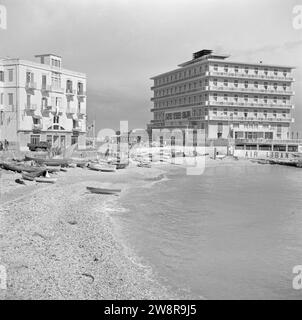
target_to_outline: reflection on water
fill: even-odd
[[[203,296],[210,299],[221,299],[278,298],[282,299],[291,298],[298,299],[302,298],[302,291],[292,290],[293,267],[302,263],[302,170],[297,168],[263,165],[256,166],[207,168],[203,176],[187,176],[181,168],[168,174],[168,180],[157,183],[151,188],[142,188],[122,198],[120,203],[129,210],[117,215],[125,239],[148,264],[175,289],[189,289],[196,298]]]

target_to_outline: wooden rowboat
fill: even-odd
[[[110,195],[119,193],[123,190],[119,189],[109,189],[101,188],[87,187],[87,190],[91,192],[91,193],[100,194],[105,194]]]
[[[35,178],[35,181],[41,183],[48,183],[52,184],[56,182],[58,180],[55,178],[39,177]]]

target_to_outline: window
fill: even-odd
[[[273,103],[276,104],[277,102],[277,97],[274,97],[273,99]]]
[[[278,74],[278,70],[276,69],[274,69],[274,75],[277,76]]]
[[[283,84],[283,90],[286,91],[287,89],[287,85],[285,84]]]
[[[4,93],[1,93],[0,96],[0,105],[3,105],[4,103]]]
[[[263,110],[265,111],[263,113],[265,118],[267,118],[267,110]]]
[[[248,116],[248,110],[244,110],[244,117],[247,118]]]
[[[234,68],[235,73],[238,73],[239,72],[239,68],[240,67],[236,66]]]
[[[278,87],[277,83],[275,83],[273,84],[274,90],[277,90]]]
[[[224,79],[224,86],[228,86],[228,80],[226,79]]]
[[[234,86],[237,87],[238,87],[238,80],[234,80]]]
[[[257,88],[258,88],[258,82],[254,82],[254,87]]]
[[[268,73],[268,69],[266,67],[264,70],[264,73],[267,77]]]
[[[0,125],[1,127],[4,123],[4,112],[2,111],[0,111]]]
[[[224,68],[224,72],[228,72],[229,69],[227,64],[226,66],[225,64]]]
[[[214,66],[214,71],[218,71],[218,65],[216,63]]]
[[[268,102],[268,97],[266,96],[264,96],[264,103],[267,104]]]
[[[244,87],[247,88],[248,88],[248,81],[245,81],[244,83]]]
[[[254,110],[254,116],[257,117],[258,115],[258,114],[257,110]]]
[[[244,97],[244,101],[247,102],[248,102],[248,95],[245,95]]]
[[[268,83],[266,82],[264,82],[264,89],[267,90],[268,88]]]
[[[216,115],[217,115],[217,108],[214,108],[213,110],[213,114]]]
[[[258,69],[259,68],[255,67],[254,72],[257,76],[258,73]]]
[[[59,116],[54,116],[53,121],[54,124],[59,124]]]
[[[277,113],[274,109],[273,113],[273,117],[276,118],[277,117]]]
[[[71,139],[71,144],[73,145],[78,143],[78,136],[72,136]]]
[[[234,109],[234,115],[237,116],[238,116],[238,109]]]
[[[9,106],[13,106],[14,102],[14,98],[12,93],[9,93],[8,96],[8,104]]]
[[[224,101],[228,101],[228,95],[226,94],[224,94]]]
[[[34,145],[39,144],[40,140],[40,135],[31,135],[30,138],[30,143],[32,144],[36,144]]]
[[[285,69],[283,72],[283,76],[286,77],[287,75],[287,71]]]
[[[213,82],[214,86],[217,86],[217,79],[214,79]]]
[[[0,71],[0,81],[3,82],[4,82],[4,71]]]
[[[287,100],[286,102],[286,97],[284,97],[282,98],[283,104],[286,104]]]
[[[249,68],[247,67],[245,67],[245,73],[248,74],[249,70]]]
[[[224,113],[223,111],[224,115],[226,115],[228,114],[228,110],[226,109],[224,109]]]
[[[181,112],[177,112],[173,114],[173,118],[176,119],[181,119]]]
[[[9,69],[8,71],[9,77],[9,81],[12,82],[13,80],[13,69]]]
[[[282,115],[285,119],[286,115],[286,111],[284,109],[282,112]]]
[[[257,103],[258,101],[258,96],[254,96],[254,102]]]
[[[217,95],[218,94],[214,93],[213,97],[216,102],[217,100]]]
[[[234,101],[237,102],[238,102],[238,95],[235,95],[234,97]]]

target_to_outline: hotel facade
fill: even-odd
[[[154,95],[152,99],[154,105],[152,109],[153,119],[148,126],[148,130],[165,128],[172,129],[179,128],[183,130],[188,128],[199,129],[205,129],[206,139],[226,139],[273,140],[290,139],[290,127],[294,120],[292,113],[294,106],[291,100],[294,94],[292,86],[294,80],[292,73],[293,67],[272,65],[261,63],[242,63],[230,60],[228,55],[218,55],[209,50],[203,50],[193,54],[193,59],[182,64],[176,69],[151,78],[154,82],[152,89]]]
[[[11,144],[16,144],[20,150],[28,150],[27,144],[32,143],[37,144],[38,142],[47,141],[53,146],[58,146],[63,147],[78,143],[80,148],[85,146],[86,124],[86,76],[85,74],[67,70],[62,68],[62,58],[56,55],[51,54],[37,55],[38,63],[34,62],[17,59],[0,59],[0,141],[6,140]]]

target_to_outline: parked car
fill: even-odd
[[[28,146],[30,151],[45,151],[49,149],[50,149],[51,146],[49,142],[40,142],[36,144],[30,143],[28,143],[27,147]]]

